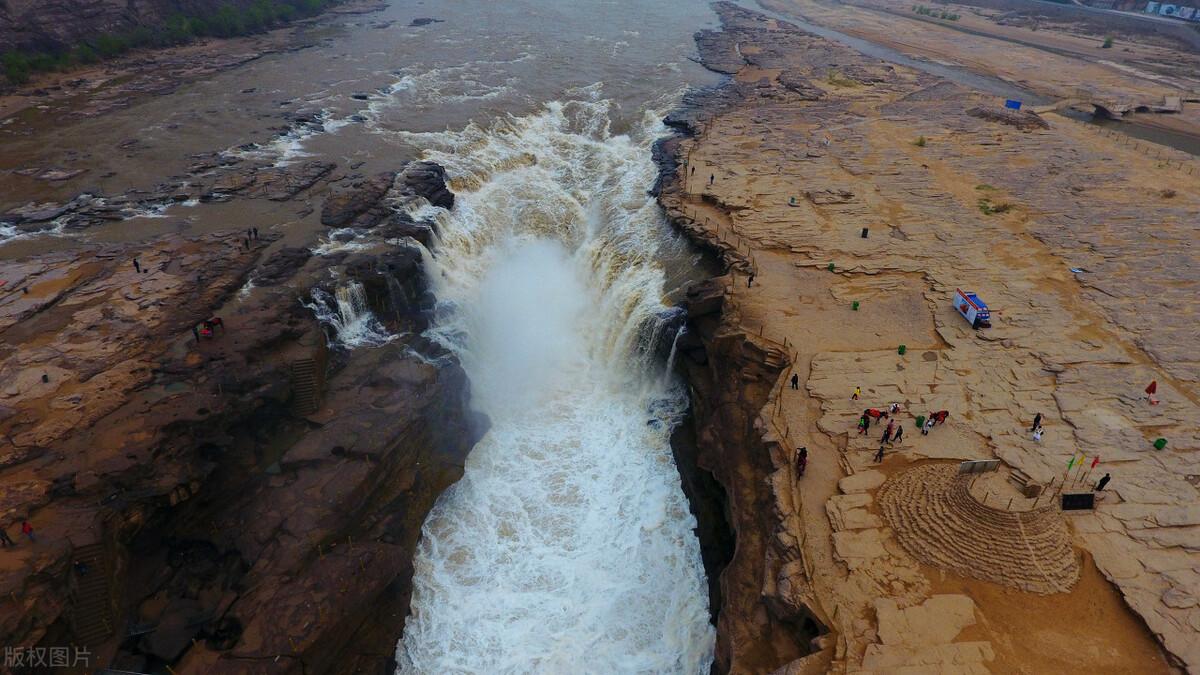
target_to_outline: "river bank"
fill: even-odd
[[[689,237],[726,251],[737,273],[695,299],[695,344],[686,366],[693,384],[700,463],[722,485],[735,541],[733,560],[723,571],[716,665],[737,672],[836,672],[947,665],[961,671],[1154,670],[1197,666],[1189,575],[1198,553],[1184,541],[1197,525],[1190,519],[1154,519],[1159,508],[1184,514],[1197,495],[1185,468],[1200,442],[1186,425],[1197,406],[1195,359],[1172,344],[1194,342],[1191,264],[1169,259],[1178,249],[1138,235],[1149,227],[1184,242],[1200,205],[1186,187],[1187,174],[1063,117],[1037,122],[987,112],[1003,102],[903,67],[881,63],[752,11],[721,2],[722,29],[698,34],[701,61],[732,79],[667,120],[688,134],[669,145],[660,201]],[[1070,554],[997,540],[980,548],[967,533],[934,539],[981,576],[963,576],[945,560],[919,560],[903,542],[932,525],[880,507],[880,492],[900,494],[911,468],[957,460],[1000,458],[1001,472],[988,490],[967,499],[1013,508],[1031,505],[1015,481],[1050,486],[1081,453],[1114,477],[1094,513],[1040,512],[1038,530],[1068,538]],[[858,436],[854,425],[863,407],[885,408],[899,402],[905,438],[876,463],[877,436]],[[993,328],[975,332],[949,306],[957,287],[979,291],[993,307]],[[1039,593],[994,580],[1063,566],[1066,582]],[[913,425],[916,416],[950,409],[950,422],[923,437]],[[1153,409],[1137,394],[1153,378],[1170,390]],[[798,477],[791,453],[801,445],[811,452],[806,472]],[[1048,433],[1039,443],[1024,431],[1040,412]],[[978,507],[959,503],[971,528],[984,528]],[[1180,291],[1159,310],[1137,299]],[[1087,490],[1079,471],[1067,474],[1069,488]],[[1169,435],[1168,451],[1156,452],[1148,443]],[[902,504],[940,498],[903,493]],[[1172,164],[1188,156],[1164,149]],[[785,386],[794,372],[800,389]],[[744,404],[722,405],[740,394]],[[1123,266],[1139,260],[1136,275]]]
[[[1200,79],[1195,76],[1200,56],[1193,48],[1165,38],[1122,34],[1113,48],[1102,48],[1105,38],[1113,36],[1085,23],[1039,16],[1031,10],[1007,11],[952,4],[945,7],[960,18],[954,21],[934,20],[915,13],[909,4],[887,0],[866,0],[849,4],[820,2],[815,0],[765,0],[764,8],[854,36],[928,62],[955,66],[977,74],[1010,83],[1044,99],[1031,101],[1029,95],[1016,95],[1028,106],[1048,101],[1105,116],[1123,117],[1136,124],[1170,126],[1172,130],[1192,138],[1200,138]],[[1153,114],[1149,110],[1162,108],[1171,98],[1180,104],[1169,113]],[[1176,144],[1166,135],[1158,140],[1173,147],[1191,147],[1190,143]]]
[[[77,63],[63,71],[38,72],[30,74],[27,82],[5,84],[0,89],[0,119],[11,117],[31,108],[37,108],[38,122],[43,125],[51,124],[59,103],[68,103],[72,117],[95,117],[111,110],[135,105],[141,96],[168,94],[183,84],[232,68],[268,54],[311,46],[311,38],[305,38],[302,33],[318,22],[327,22],[334,17],[380,12],[387,6],[376,0],[354,0],[325,8],[322,15],[292,21],[266,32],[239,37],[202,38],[185,45],[154,48],[140,47],[97,64]]]
[[[390,672],[394,640],[408,613],[413,557],[422,522],[443,490],[460,478],[466,455],[486,427],[486,420],[468,410],[469,383],[454,357],[421,336],[433,309],[418,247],[431,243],[432,226],[391,212],[382,202],[418,198],[448,207],[451,202],[437,167],[415,164],[403,170],[333,192],[321,212],[330,227],[354,227],[361,233],[354,251],[324,253],[281,246],[277,235],[247,231],[164,237],[87,252],[46,254],[5,265],[0,286],[0,332],[4,337],[0,431],[5,439],[3,525],[26,519],[36,527],[37,539],[13,548],[2,557],[0,631],[12,645],[72,645],[92,652],[89,664],[147,673],[170,665],[178,673],[255,672],[270,662],[269,672]],[[208,336],[192,328],[214,315],[223,320]],[[363,339],[377,340],[374,349],[349,349]]]

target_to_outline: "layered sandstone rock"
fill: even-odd
[[[1196,664],[1196,609],[1186,569],[1197,564],[1190,505],[1196,502],[1194,410],[1194,311],[1195,283],[1184,224],[1200,210],[1180,171],[1056,116],[1044,127],[1023,129],[972,116],[980,97],[931,75],[885,64],[731,3],[717,4],[724,28],[697,36],[702,61],[735,77],[714,91],[690,95],[669,122],[685,134],[659,146],[660,201],[690,239],[721,254],[733,274],[716,304],[707,293],[696,299],[723,318],[687,341],[697,410],[699,456],[723,488],[738,556],[756,556],[756,565],[729,564],[722,574],[717,667],[737,672],[814,673],[821,657],[837,672],[1107,668],[1160,672]],[[877,498],[888,477],[916,463],[992,458],[1038,484],[1086,492],[1098,476],[1070,459],[1082,452],[1115,476],[1094,513],[1069,514],[1069,545],[1051,528],[1028,535],[1035,551],[983,547],[1028,582],[1049,577],[1049,595],[1020,591],[938,568],[909,553],[882,516]],[[800,390],[786,389],[787,369],[777,369],[783,395],[749,384],[768,372],[728,338],[740,334],[785,344]],[[812,655],[784,663],[801,632],[782,642],[778,608],[805,606],[831,629]],[[981,291],[996,310],[992,329],[976,332],[954,310],[950,302],[957,287]],[[880,428],[859,435],[855,426],[865,407],[885,408],[899,403],[904,442],[881,446]],[[1000,475],[990,494],[977,495],[990,508],[1021,511],[1044,507]],[[952,418],[925,437],[916,432],[915,416],[950,409]],[[983,544],[942,532],[937,544],[957,557]],[[991,511],[963,508],[963,526],[987,531]],[[803,477],[787,460],[796,446],[808,446],[811,460]],[[903,495],[905,512],[935,518],[916,492]],[[760,434],[747,435],[748,414],[738,396],[757,405]],[[1046,437],[1033,441],[1027,429],[1035,413],[1043,412]],[[788,86],[799,75],[824,93],[816,97]],[[1150,405],[1141,390],[1157,378],[1161,405]],[[1143,187],[1162,183],[1176,191],[1168,198]],[[1149,445],[1156,436],[1170,437],[1169,452]],[[1162,149],[1173,165],[1183,155]]]
[[[194,237],[170,236],[144,243],[36,257],[6,265],[0,277],[0,378],[0,467],[6,487],[0,506],[0,524],[30,519],[39,538],[4,555],[0,591],[15,601],[0,608],[0,632],[9,644],[87,644],[100,662],[128,670],[144,671],[150,662],[171,664],[176,672],[353,672],[386,669],[408,610],[412,554],[426,513],[443,490],[459,478],[465,456],[486,423],[468,412],[466,375],[447,352],[418,337],[395,339],[381,347],[350,350],[328,340],[337,334],[317,322],[308,308],[313,288],[360,282],[382,327],[397,336],[420,333],[432,306],[416,241],[390,231],[354,252],[315,256],[306,248],[281,248],[238,232]],[[215,314],[223,320],[212,336],[195,337],[191,327]],[[368,209],[409,194],[407,187],[390,196],[390,182]],[[86,554],[88,567],[72,566]]]

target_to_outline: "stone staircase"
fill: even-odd
[[[97,543],[76,548],[72,555],[72,563],[81,563],[87,567],[87,573],[81,575],[74,566],[71,573],[76,586],[71,599],[70,621],[76,639],[80,645],[98,645],[112,635],[114,630],[114,620],[110,584],[110,573],[108,557],[102,544]]]
[[[310,358],[295,359],[291,364],[292,402],[293,412],[298,415],[304,416],[316,413],[320,406],[320,397],[317,365],[314,359]]]
[[[1041,495],[1044,488],[1041,484],[1034,480],[1027,474],[1016,467],[1012,468],[1008,478],[1021,492],[1026,498],[1035,498]]]

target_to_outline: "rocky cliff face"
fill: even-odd
[[[361,282],[372,310],[391,334],[420,333],[432,306],[414,239],[399,247],[381,242],[433,228],[398,216],[400,222],[378,225],[378,246],[324,257],[231,233],[195,237],[172,236],[147,243],[37,257],[5,265],[0,282],[0,467],[6,489],[0,497],[0,526],[31,520],[38,538],[6,552],[0,572],[0,636],[7,645],[89,645],[99,665],[141,672],[166,664],[179,673],[387,672],[408,609],[412,556],[425,516],[440,493],[460,477],[465,456],[487,423],[468,412],[466,376],[451,356],[421,338],[395,340],[381,347],[347,350],[328,343],[327,331],[304,305],[314,288]],[[341,196],[364,212],[380,211],[383,201],[442,195],[442,182],[412,184],[393,175],[381,191],[361,184]],[[194,335],[191,326],[216,314],[224,321],[211,337]]]
[[[814,651],[810,641],[823,631],[798,590],[781,581],[804,573],[797,542],[787,537],[788,495],[774,487],[792,453],[778,440],[762,412],[773,405],[773,392],[788,362],[788,353],[745,330],[726,290],[727,276],[689,287],[686,302],[688,331],[679,341],[680,364],[691,387],[693,426],[676,437],[676,458],[697,518],[718,632],[713,672],[769,672]]]
[[[784,346],[758,336],[744,321],[729,289],[736,277],[754,273],[753,262],[732,237],[725,239],[704,224],[702,214],[722,212],[721,204],[689,202],[682,183],[680,141],[700,131],[699,116],[713,116],[754,89],[754,84],[731,80],[718,87],[689,93],[665,122],[679,133],[654,147],[660,175],[654,190],[675,226],[695,245],[718,259],[727,274],[689,287],[686,297],[687,329],[678,341],[679,365],[691,388],[692,424],[675,435],[674,444],[677,463],[697,520],[718,635],[712,672],[773,672],[824,648],[826,630],[808,608],[808,592],[790,581],[806,576],[799,543],[794,537],[795,502],[786,479],[793,453],[769,422],[782,376],[790,364],[790,354]],[[728,25],[723,33],[703,31],[696,35],[703,65],[721,73],[726,54],[735,51]]]

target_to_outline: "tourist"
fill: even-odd
[[[851,398],[851,400],[859,400],[861,393],[861,387],[856,386],[853,391]]]
[[[797,451],[797,472],[799,476],[803,476],[805,472],[808,458],[808,451],[806,447],[800,447]]]
[[[193,324],[192,328],[192,332],[194,336],[195,341],[198,342],[200,341],[200,334],[197,325]]]
[[[900,409],[900,404],[893,402],[889,407],[889,413],[894,416]]]
[[[690,175],[693,176],[694,176],[696,166],[692,166],[690,169]]]
[[[1103,491],[1111,479],[1111,475],[1107,473],[1096,483],[1094,490],[1097,491]]]
[[[253,233],[253,238],[256,240],[260,239],[259,238],[259,231],[257,227],[253,227],[252,229]]]
[[[140,274],[141,273],[141,269],[140,264],[137,258],[133,258],[133,264],[135,268],[135,272]]]
[[[878,463],[882,462],[884,456],[885,450],[885,446],[881,444],[879,448],[874,457],[874,462]]]
[[[858,424],[859,436],[867,433],[869,423],[866,416],[864,415],[859,418]]]
[[[73,567],[76,573],[79,577],[83,577],[87,575],[90,570],[89,566],[86,562],[82,561],[76,561],[73,563]]]
[[[948,410],[938,411],[934,416],[937,424],[944,424],[949,414]]]
[[[752,286],[754,278],[754,274],[750,274],[748,277],[748,288]]]
[[[15,547],[16,543],[10,538],[3,526],[0,526],[0,546],[6,547],[11,546]]]
[[[709,186],[713,185],[715,181],[715,174],[710,174],[710,177]]]
[[[791,388],[794,390],[798,390],[798,374],[793,374],[791,378]]]
[[[1041,426],[1037,426],[1033,432],[1033,440],[1040,442],[1042,438],[1043,434],[1043,429]]]
[[[223,321],[221,318],[214,316],[207,320],[206,324],[213,328],[219,327],[222,333],[226,332],[225,331]]]
[[[888,422],[881,439],[881,443],[887,443],[890,441],[892,433],[894,429],[894,419]]]
[[[33,527],[27,520],[23,520],[21,525],[21,529],[22,533],[26,535],[31,542],[36,542],[34,535]]]
[[[1035,416],[1033,423],[1029,431],[1036,431],[1040,426],[1040,424],[1042,419],[1042,415],[1039,411]]]
[[[892,439],[892,443],[896,444],[900,443],[902,438],[903,432],[903,425],[898,426]]]
[[[931,412],[930,417],[926,421],[922,429],[922,435],[928,435],[930,430],[932,429],[935,423]]]

